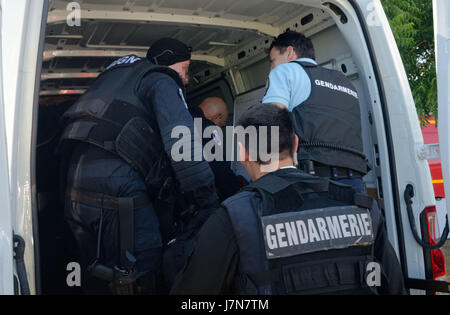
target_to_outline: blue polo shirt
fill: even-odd
[[[269,75],[267,91],[261,102],[265,104],[270,103],[279,103],[287,107],[291,111],[297,106],[307,100],[311,93],[311,82],[305,70],[300,65],[293,63],[285,63],[279,65],[272,70]],[[307,58],[301,58],[296,61],[318,64],[314,60]]]

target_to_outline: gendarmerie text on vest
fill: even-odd
[[[332,216],[329,211],[324,212],[318,212],[312,217],[302,217],[298,215],[284,216],[284,219],[275,221],[268,217],[265,218],[264,231],[266,240],[266,244],[269,250],[273,250],[290,247],[295,247],[332,240],[350,241],[349,244],[357,244],[365,238],[369,237],[370,240],[373,236],[372,225],[369,212],[341,213]],[[356,238],[356,240],[349,240]]]
[[[318,86],[320,86],[334,90],[348,94],[358,99],[358,93],[346,87],[344,87],[340,85],[333,84],[333,83],[317,79],[316,81],[315,79],[315,84]]]

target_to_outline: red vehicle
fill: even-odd
[[[429,162],[433,185],[436,198],[445,198],[444,184],[442,171],[441,164],[441,159],[432,159],[427,162]],[[432,118],[427,125],[422,128],[422,132],[424,139],[424,144],[435,144],[439,143],[438,129],[436,125],[436,121]]]

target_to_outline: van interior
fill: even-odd
[[[369,191],[384,209],[378,158],[376,133],[369,122],[372,103],[369,99],[367,81],[360,71],[361,67],[358,48],[349,44],[340,25],[346,23],[347,18],[340,8],[330,2],[319,5],[315,1],[224,0],[91,0],[79,1],[81,24],[77,26],[77,7],[68,7],[70,1],[54,0],[49,3],[41,76],[35,175],[39,226],[39,250],[36,271],[37,284],[41,294],[61,294],[80,293],[78,288],[69,288],[66,284],[66,267],[69,262],[77,260],[77,253],[69,229],[64,223],[60,174],[58,157],[55,153],[60,130],[57,123],[62,113],[84,93],[100,73],[112,62],[122,56],[133,54],[144,57],[149,46],[159,38],[166,37],[177,38],[192,47],[192,59],[189,76],[191,81],[187,86],[187,103],[191,106],[197,106],[205,97],[220,96],[227,102],[229,113],[229,125],[233,125],[234,115],[246,104],[260,102],[270,69],[268,54],[268,49],[274,37],[287,30],[298,31],[311,38],[315,47],[317,62],[326,67],[341,71],[354,83],[360,97],[365,152],[373,170],[364,178]]]

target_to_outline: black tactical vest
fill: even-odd
[[[169,160],[164,151],[158,126],[151,108],[147,108],[139,97],[137,90],[143,77],[150,72],[161,72],[169,75],[182,87],[181,79],[175,71],[167,67],[151,65],[146,59],[142,59],[133,55],[129,55],[121,58],[112,63],[97,79],[87,92],[63,115],[61,120],[64,126],[64,130],[61,139],[60,150],[67,153],[74,143],[82,142],[94,145],[121,158],[128,163],[141,174],[146,183],[150,193],[155,192],[159,193],[167,180],[171,171]]]
[[[372,222],[368,208],[372,207],[373,200],[365,195],[357,194],[349,187],[307,175],[295,170],[284,170],[263,177],[240,193],[223,203],[229,213],[239,248],[239,260],[238,275],[235,281],[234,293],[247,295],[308,294],[374,294],[375,290],[369,287],[366,280],[367,266],[374,261],[373,251],[374,233]]]
[[[362,137],[360,108],[358,96],[355,89],[349,80],[339,71],[330,70],[307,62],[293,62],[303,67],[311,81],[311,93],[309,99],[293,109],[293,114],[295,129],[300,141],[298,155],[298,161],[312,161],[334,167],[348,168],[364,174],[368,173],[368,166],[365,158]]]

